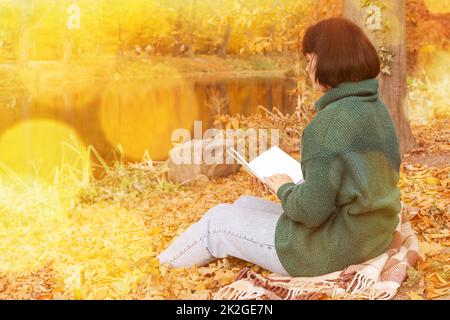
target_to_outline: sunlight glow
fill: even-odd
[[[75,131],[64,124],[50,120],[42,119],[25,121],[20,123],[7,130],[0,138],[0,162],[2,169],[0,172],[3,179],[15,180],[18,178],[26,181],[50,183],[63,179],[74,179],[81,181],[86,178],[87,171],[89,170],[89,165],[86,161],[86,151],[79,140]],[[70,172],[66,171],[68,167],[72,168]]]
[[[183,128],[188,129],[192,127],[194,120],[198,119],[200,115],[199,108],[194,93],[188,84],[173,70],[167,69],[163,77],[156,75],[145,82],[123,81],[112,83],[105,91],[99,113],[100,122],[104,133],[109,141],[114,147],[121,146],[125,155],[137,160],[141,160],[146,150],[152,159],[157,160],[166,159],[172,144],[169,138],[174,129]]]
[[[436,81],[444,81],[449,79],[450,69],[450,52],[438,48],[433,45],[425,45],[420,48],[419,53],[418,62],[419,70],[431,78]]]
[[[424,2],[429,10],[434,13],[449,13],[450,11],[450,0],[425,0]]]

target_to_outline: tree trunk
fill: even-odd
[[[187,55],[190,57],[195,57],[194,42],[195,25],[196,21],[196,12],[197,0],[192,0],[191,13],[191,18],[189,22],[189,43],[187,46]]]
[[[30,49],[31,45],[30,23],[31,7],[31,2],[27,0],[22,0],[21,4],[22,4],[21,24],[20,29],[18,60],[17,61],[19,68],[26,68],[28,64]]]
[[[222,43],[222,44],[217,51],[217,54],[219,57],[226,58],[228,50],[228,45],[231,33],[231,28],[228,24],[224,35],[224,39]]]
[[[400,149],[402,154],[406,153],[417,146],[416,142],[410,127],[407,115],[407,103],[406,96],[407,92],[406,77],[407,68],[406,47],[406,0],[381,0],[373,3],[382,3],[384,7],[380,8],[379,15],[375,14],[372,19],[368,19],[368,7],[363,7],[360,0],[343,0],[342,9],[343,16],[353,21],[365,30],[377,49],[382,46],[393,54],[393,59],[390,63],[390,74],[381,73],[379,77],[380,83],[380,96],[389,109],[395,125],[400,142]]]

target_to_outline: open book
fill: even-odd
[[[242,155],[238,153],[234,148],[229,148],[226,152],[245,168],[244,169],[263,183],[265,184],[264,178],[277,174],[286,174],[297,184],[304,182],[300,162],[293,158],[278,147],[274,146],[251,161],[247,162]]]

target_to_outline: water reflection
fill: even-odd
[[[31,95],[25,92],[7,92],[2,95],[0,109],[0,134],[21,122],[32,119],[45,119],[58,121],[73,129],[84,145],[93,145],[105,159],[109,161],[114,158],[114,152],[120,144],[128,161],[140,161],[146,149],[154,160],[164,160],[172,145],[170,139],[172,131],[178,128],[193,129],[193,120],[202,120],[204,130],[212,125],[214,116],[217,112],[249,115],[256,112],[258,105],[268,107],[277,106],[281,111],[288,112],[292,110],[295,102],[288,92],[295,87],[295,83],[282,77],[229,79],[183,79],[179,77],[166,77],[159,79],[120,79],[58,86],[58,89],[39,88],[38,94]]]

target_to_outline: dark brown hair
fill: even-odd
[[[304,55],[309,54],[315,54],[317,59],[316,72],[316,79],[321,85],[326,86],[335,87],[344,82],[356,82],[377,77],[380,72],[380,61],[376,50],[361,28],[350,20],[338,17],[323,20],[308,28],[303,39],[302,50]]]

